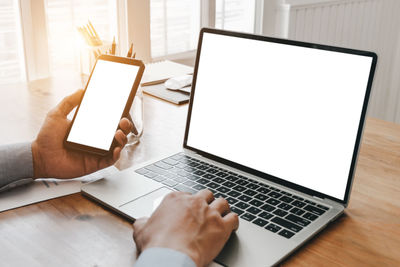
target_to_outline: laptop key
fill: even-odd
[[[243,214],[239,217],[245,220],[250,221],[251,221],[255,219],[257,217],[249,213],[245,213]]]
[[[193,174],[201,176],[207,173],[202,170],[198,170],[194,172],[193,173]]]
[[[213,174],[215,174],[219,172],[217,169],[213,168],[209,168],[208,170],[207,168],[207,172]]]
[[[210,181],[209,180],[204,178],[201,178],[196,181],[196,182],[204,185],[205,184],[209,183]]]
[[[228,181],[227,181],[221,185],[231,188],[233,188],[235,185],[236,187],[236,184],[232,182]]]
[[[291,209],[293,206],[290,205],[286,203],[282,203],[279,205],[277,206],[282,209],[287,211]]]
[[[273,211],[273,215],[274,214],[278,216],[283,217],[287,215],[289,213],[280,209],[275,209],[277,210]]]
[[[193,181],[189,180],[187,180],[187,181],[183,183],[185,185],[191,187],[197,184]]]
[[[261,187],[256,190],[256,191],[262,194],[266,194],[270,192],[271,190],[268,189],[264,186]]]
[[[183,168],[184,170],[190,173],[192,173],[196,171],[197,169],[194,168],[189,166],[185,166],[187,167]]]
[[[198,166],[196,167],[200,170],[204,170],[203,171],[209,168],[208,166],[203,164],[203,165]]]
[[[267,220],[268,220],[274,216],[270,213],[266,212],[262,212],[262,213],[258,215],[258,216]]]
[[[310,224],[310,221],[309,221],[305,219],[300,217],[293,214],[289,214],[286,218],[288,220],[299,225],[304,227]]]
[[[268,194],[268,195],[272,197],[277,199],[282,196],[281,194],[276,192],[277,191],[273,191]]]
[[[291,222],[286,220],[279,217],[274,217],[271,221],[279,225],[292,231],[297,232],[301,231],[304,228],[302,227],[297,225]]]
[[[169,158],[167,158],[161,161],[165,163],[173,166],[178,164],[180,163],[176,160]]]
[[[173,187],[177,185],[178,183],[176,181],[169,179],[165,179],[167,180],[162,181],[162,183],[168,186]]]
[[[280,235],[286,238],[290,239],[290,238],[295,234],[287,230],[284,229],[278,233]]]
[[[227,177],[229,174],[225,172],[219,172],[217,173],[216,174],[216,175],[222,178]]]
[[[233,197],[237,197],[241,194],[239,192],[232,190],[228,193],[228,195]]]
[[[239,185],[238,185],[233,188],[233,189],[237,191],[242,192],[247,189],[243,186]]]
[[[325,206],[321,205],[318,204],[317,207],[323,209],[324,210],[328,210],[329,208]]]
[[[250,203],[250,204],[255,206],[258,207],[262,205],[264,203],[258,200],[254,199],[248,203]]]
[[[318,216],[308,212],[304,214],[303,217],[309,220],[313,221],[318,218]]]
[[[261,200],[261,201],[265,201],[268,197],[266,195],[262,194],[259,194],[255,196],[255,198]]]
[[[281,229],[282,229],[282,228],[272,223],[271,223],[264,228],[270,231],[275,233]]]
[[[301,208],[305,206],[307,204],[303,202],[298,200],[296,200],[291,203],[294,207],[295,206]]]
[[[182,192],[186,192],[191,194],[195,194],[197,191],[191,188],[181,184],[178,184],[178,185],[174,187],[174,189]]]
[[[270,212],[276,209],[275,208],[275,207],[272,206],[268,204],[264,204],[266,205],[261,206],[261,209],[266,210],[264,211]]]
[[[244,212],[244,211],[234,206],[231,206],[230,208],[231,212],[233,212],[239,215],[243,214]]]
[[[159,176],[156,176],[152,178],[154,181],[161,182],[167,179],[167,178],[161,175],[157,175]]]
[[[246,210],[246,211],[251,213],[255,215],[261,212],[261,210],[255,207],[251,207]]]
[[[268,222],[260,218],[257,218],[257,219],[253,221],[253,223],[259,226],[264,227]]]
[[[239,208],[244,210],[248,208],[250,205],[246,203],[242,202],[240,202],[235,205],[235,206]]]
[[[207,179],[212,179],[216,177],[215,175],[209,173],[206,173],[206,174],[202,176]]]
[[[305,211],[295,207],[294,208],[290,210],[290,212],[296,215],[302,215]]]
[[[249,189],[244,192],[242,193],[250,196],[253,196],[257,194],[257,192]]]
[[[217,183],[220,184],[221,184],[226,181],[224,179],[219,177],[216,177],[211,180]]]
[[[244,195],[240,195],[242,196],[238,197],[239,199],[245,202],[247,202],[251,200],[252,198],[248,196]]]
[[[247,188],[255,190],[256,189],[260,187],[260,186],[254,183],[251,183],[246,185]]]
[[[186,178],[191,180],[194,181],[198,181],[196,180],[200,179],[200,177],[195,175],[189,174],[190,175],[186,176]]]
[[[266,201],[266,202],[272,205],[274,205],[274,206],[279,204],[281,202],[275,199],[271,198]]]
[[[148,172],[148,170],[144,168],[139,169],[135,170],[136,173],[143,175]]]
[[[167,170],[173,168],[172,166],[161,161],[157,162],[154,164],[154,165],[163,169]]]
[[[304,210],[306,210],[310,212],[318,215],[323,215],[321,214],[325,213],[325,210],[321,209],[318,208],[310,205],[306,205],[308,206],[304,207]]]
[[[226,193],[230,191],[230,189],[229,188],[222,186],[220,186],[220,187],[215,190],[218,190],[219,192]]]
[[[196,185],[191,188],[193,188],[197,190],[198,191],[199,191],[206,188],[206,187],[200,184],[196,184]]]
[[[216,184],[218,183],[211,182],[207,184],[206,183],[206,187],[214,189],[216,189],[221,185]]]
[[[226,198],[226,199],[230,205],[232,205],[238,202],[238,200],[231,197],[230,197]]]
[[[187,179],[183,177],[178,176],[172,179],[179,183],[183,183],[187,181],[189,179]]]
[[[149,172],[143,175],[145,176],[152,179],[157,176],[158,176],[158,174],[153,172]]]
[[[291,203],[294,199],[287,196],[283,196],[278,200],[280,200],[287,203]]]
[[[181,158],[182,160],[183,154],[181,153],[177,154],[176,154],[170,157],[171,158],[177,161],[179,161]]]
[[[244,186],[248,184],[249,182],[243,179],[240,179],[236,181],[236,183],[242,186]]]
[[[149,170],[158,174],[164,175],[164,174],[168,173],[167,171],[154,165],[149,165],[144,168],[148,170]],[[181,169],[177,168],[175,169],[178,171]]]
[[[228,176],[224,178],[229,181],[234,182],[239,179],[238,178],[238,177],[231,175]]]

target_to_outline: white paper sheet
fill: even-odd
[[[33,182],[23,186],[15,188],[5,192],[0,193],[0,212],[51,199],[75,193],[80,192],[82,184],[100,179],[106,176],[110,175],[119,171],[116,167],[112,166],[97,172],[77,178],[68,180],[54,179],[37,179]]]

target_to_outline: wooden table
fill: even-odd
[[[317,266],[326,265],[369,266],[400,266],[400,125],[369,118],[366,126],[353,188],[350,204],[344,215],[283,263],[284,266]],[[0,265],[19,266],[132,266],[135,260],[135,246],[131,238],[132,231],[130,223],[78,194],[64,197],[0,213]],[[82,86],[85,79],[67,77],[43,80],[32,83],[0,86],[0,121],[2,125],[0,133],[0,144],[32,140],[38,131],[47,111],[57,103],[67,94]],[[187,110],[187,106],[176,106],[145,95],[145,119],[144,134],[140,144],[124,150],[121,159],[116,165],[121,169],[140,163],[162,153],[173,153],[181,148]]]

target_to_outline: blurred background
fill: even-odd
[[[132,42],[138,59],[151,62],[168,59],[191,65],[194,61],[199,30],[203,27],[208,27],[253,33],[265,35],[373,51],[379,55],[377,72],[375,77],[369,109],[369,116],[400,123],[400,15],[400,1],[396,0],[84,0],[0,0],[0,84],[10,84],[18,82],[30,82],[60,74],[79,73],[82,53],[87,47],[77,29],[91,21],[103,42],[111,43],[115,37],[118,54],[125,55]],[[237,51],[236,57],[246,57],[246,51]]]

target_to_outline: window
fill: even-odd
[[[88,0],[84,1],[76,0],[47,0],[46,12],[47,14],[48,39],[50,56],[50,67],[52,72],[63,71],[66,69],[72,69],[78,72],[79,62],[79,53],[85,46],[77,30],[78,26],[86,25],[89,19],[103,41],[111,42],[115,34],[117,39],[117,24],[116,1],[112,0]]]
[[[216,16],[215,27],[222,29],[240,31],[254,33],[255,21],[255,0],[216,0]]]
[[[25,80],[24,57],[23,58],[22,40],[20,20],[18,5],[18,1],[10,0],[2,0],[0,3],[0,83],[11,83],[23,80]]]
[[[200,30],[200,1],[186,0],[150,0],[150,22],[151,54],[153,58],[184,52],[196,49],[199,30]]]

